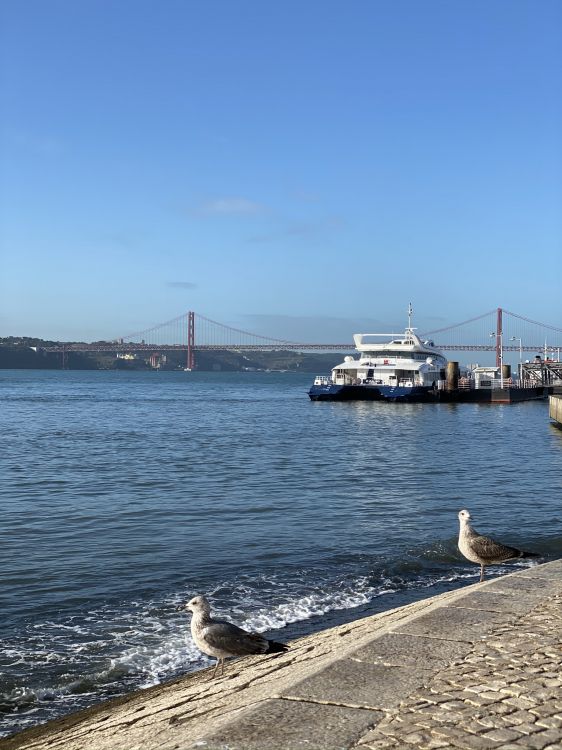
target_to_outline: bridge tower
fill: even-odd
[[[497,309],[496,340],[496,344],[495,348],[496,352],[496,367],[501,367],[502,363],[502,355],[503,339],[502,341],[503,333],[502,308],[498,307]]]
[[[188,312],[187,341],[187,356],[186,369],[192,371],[195,367],[194,351],[195,343],[195,314],[192,310]]]

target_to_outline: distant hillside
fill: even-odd
[[[282,351],[264,352],[240,352],[227,350],[209,352],[195,352],[196,369],[202,371],[263,371],[268,370],[319,373],[328,373],[333,366],[343,358],[343,354],[336,352],[314,354]],[[180,370],[185,367],[186,357],[184,353],[163,353],[158,357],[152,359],[144,353],[138,353],[132,358],[123,358],[112,354],[67,352],[65,356],[66,369],[119,370]],[[9,337],[0,339],[0,369],[62,369],[62,355],[43,351],[41,347],[49,347],[61,343],[29,337]],[[64,342],[70,344],[76,342]]]

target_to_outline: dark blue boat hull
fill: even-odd
[[[313,385],[309,391],[310,400],[329,401],[346,401],[350,400],[385,401],[421,402],[434,400],[434,392],[433,388],[420,386],[408,387],[373,385]]]

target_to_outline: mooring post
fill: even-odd
[[[459,363],[455,361],[447,361],[446,382],[446,386],[449,391],[458,389],[459,371]]]

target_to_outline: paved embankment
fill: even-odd
[[[452,592],[295,641],[288,654],[270,657],[252,657],[229,664],[225,677],[210,681],[210,669],[100,706],[0,742],[0,749],[28,748],[35,750],[177,750],[197,747],[212,750],[315,750],[394,748],[482,748],[560,750],[562,742],[562,560]]]

